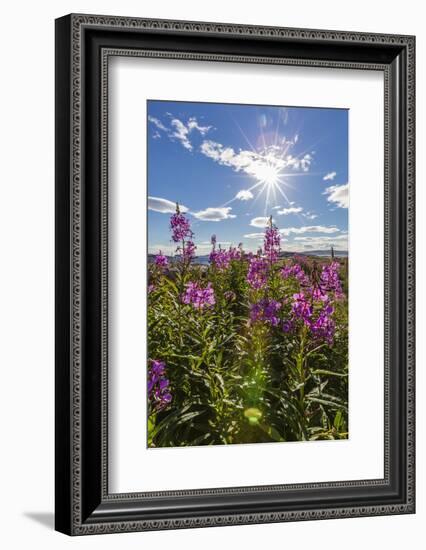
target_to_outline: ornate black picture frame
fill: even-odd
[[[56,530],[71,535],[77,535],[257,523],[415,513],[414,407],[414,255],[415,103],[415,37],[407,36],[177,21],[72,14],[56,20],[56,475]],[[161,58],[276,64],[382,71],[384,75],[385,161],[385,288],[384,479],[371,480],[145,493],[113,494],[108,493],[107,443],[108,365],[107,342],[107,260],[108,197],[107,144],[108,101],[107,90],[108,57],[116,55]]]

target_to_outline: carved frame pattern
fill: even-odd
[[[321,30],[293,29],[270,27],[85,15],[70,15],[68,20],[70,37],[70,87],[69,91],[70,107],[70,227],[70,318],[69,325],[70,353],[69,376],[70,404],[70,462],[69,480],[70,517],[56,522],[59,530],[75,535],[226,525],[410,513],[414,512],[414,282],[414,237],[415,101],[414,82],[415,76],[414,37]],[[372,46],[390,46],[402,49],[406,56],[406,133],[405,138],[406,158],[406,227],[406,247],[404,251],[406,270],[406,346],[405,351],[406,373],[406,492],[404,502],[363,506],[320,507],[316,509],[242,513],[230,513],[159,519],[109,520],[83,517],[82,504],[82,374],[82,332],[83,302],[82,281],[84,276],[82,243],[84,239],[82,187],[84,155],[82,140],[82,122],[84,115],[82,80],[84,30],[89,29],[112,29],[131,32],[172,32],[241,38],[284,39],[332,44],[366,44]],[[108,294],[107,214],[108,188],[108,146],[107,133],[108,111],[108,59],[112,56],[130,56],[252,63],[265,63],[384,71],[385,82],[385,304],[390,300],[389,288],[391,244],[389,229],[392,219],[388,191],[391,142],[393,138],[390,106],[392,91],[390,87],[390,64],[310,59],[163,51],[108,47],[102,49],[101,78],[101,246],[102,250],[101,283],[102,305],[101,323],[102,391],[102,472],[101,489],[103,502],[130,502],[149,497],[195,495],[247,494],[259,491],[302,491],[309,488],[372,487],[389,484],[389,412],[391,405],[389,397],[389,372],[386,367],[389,363],[389,307],[385,307],[385,474],[384,480],[372,480],[262,487],[255,487],[151,493],[109,494],[107,468],[108,370],[107,338]],[[57,364],[57,374],[62,365]],[[57,181],[57,193],[61,183]]]

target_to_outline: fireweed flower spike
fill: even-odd
[[[185,261],[189,261],[194,257],[196,248],[197,248],[194,243],[190,240],[189,240],[184,243],[183,248],[183,257]]]
[[[190,223],[188,219],[180,211],[178,202],[176,204],[176,213],[171,216],[170,223],[170,228],[172,232],[172,239],[175,243],[179,243],[183,241],[187,238],[192,238],[192,232],[190,228]]]
[[[310,323],[310,329],[314,338],[318,340],[324,340],[330,345],[334,344],[333,343],[335,329],[335,325],[334,321],[331,316],[334,310],[333,310],[332,306],[325,306],[320,312],[316,320]]]
[[[322,271],[320,276],[321,286],[326,290],[331,291],[335,293],[336,298],[343,298],[343,293],[339,276],[340,264],[336,261],[332,261],[330,264],[323,266]]]
[[[268,267],[266,259],[258,255],[255,255],[250,260],[249,267],[247,275],[247,281],[252,288],[256,289],[260,289],[264,287],[267,283],[267,279]]]
[[[228,251],[224,250],[219,247],[219,249],[213,249],[209,257],[210,261],[214,266],[220,270],[227,269],[229,266],[231,259],[230,255]]]
[[[252,305],[250,311],[250,319],[251,323],[258,321],[262,321],[268,323],[273,326],[278,326],[280,321],[278,315],[281,308],[281,303],[274,300],[264,299]]]
[[[165,363],[159,360],[151,360],[148,370],[148,393],[150,412],[159,412],[167,407],[168,404],[172,401],[172,397],[169,386],[170,384],[165,374],[166,367]]]
[[[273,223],[272,216],[270,216],[269,225],[266,230],[264,240],[264,253],[269,262],[272,263],[276,262],[278,260],[280,249],[280,235],[277,227]]]
[[[324,341],[331,345],[333,344],[335,328],[335,323],[332,317],[334,312],[334,308],[330,302],[328,296],[323,294],[317,288],[306,292],[301,292],[293,295],[292,314],[292,318],[283,324],[283,332],[291,332],[295,327],[296,320],[302,321],[304,325],[308,328],[314,340],[319,341]],[[315,300],[320,307],[312,305]]]
[[[296,318],[302,320],[305,325],[309,327],[310,321],[312,314],[312,307],[307,296],[302,292],[295,294],[293,296],[292,312]]]

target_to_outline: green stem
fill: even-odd
[[[301,329],[300,339],[300,343],[299,352],[297,355],[296,362],[299,379],[299,384],[301,385],[299,391],[299,404],[301,415],[301,425],[304,439],[307,439],[306,424],[306,415],[305,392],[305,381],[306,381],[304,364],[305,362],[305,352],[306,330],[306,326]]]
[[[182,297],[184,292],[185,274],[186,268],[185,270],[184,249],[185,241],[183,238],[182,242],[181,259],[179,267],[179,278],[178,293],[179,291],[178,300],[178,322],[179,342],[182,350],[183,344],[182,318]]]

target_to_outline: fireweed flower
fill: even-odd
[[[274,300],[263,299],[256,303],[251,305],[250,314],[250,321],[253,323],[257,321],[261,321],[266,322],[274,326],[278,326],[280,320],[278,316],[281,308],[281,303]]]
[[[172,240],[176,243],[180,243],[176,250],[176,251],[181,257],[184,262],[190,262],[195,254],[196,247],[192,240],[193,233],[192,233],[189,220],[180,211],[178,203],[176,205],[176,213],[171,216],[170,221],[170,229],[172,233]]]
[[[193,241],[189,240],[185,242],[182,250],[182,254],[185,261],[189,261],[194,257],[196,248],[197,248],[193,242]]]
[[[211,243],[214,248],[216,246],[217,238],[216,240],[216,235],[214,234],[212,234],[211,239]]]
[[[335,323],[333,318],[334,310],[331,300],[342,298],[343,294],[339,275],[340,263],[333,261],[319,269],[317,263],[314,262],[310,276],[306,274],[299,264],[287,265],[281,271],[282,278],[295,277],[303,290],[293,295],[291,310],[291,317],[282,324],[283,332],[291,332],[297,329],[301,321],[308,329],[313,339],[317,341],[324,341],[331,345],[333,344],[335,329]]]
[[[148,284],[148,294],[151,294],[155,289],[156,288],[154,284],[150,284],[149,286]]]
[[[337,298],[343,297],[343,293],[339,276],[340,264],[336,261],[334,261],[329,264],[323,266],[322,271],[320,277],[320,284],[323,289],[334,292]]]
[[[210,282],[209,282],[205,288],[200,287],[197,282],[190,282],[185,285],[186,286],[186,290],[182,297],[182,302],[185,304],[192,305],[196,309],[200,309],[200,310],[214,306],[216,302],[214,292]]]
[[[229,267],[231,259],[228,251],[219,248],[218,250],[213,250],[210,254],[209,258],[211,263],[216,267],[221,270],[227,269]]]
[[[334,344],[333,343],[335,329],[335,325],[334,321],[331,316],[332,316],[333,310],[332,306],[328,305],[321,309],[316,320],[311,320],[309,327],[311,331],[314,338],[318,340],[324,340],[330,345]]]
[[[262,288],[266,285],[267,279],[268,269],[268,265],[266,259],[258,255],[256,256],[252,256],[249,263],[249,267],[247,275],[247,281],[253,289],[258,289]]]
[[[312,315],[312,307],[309,301],[309,297],[302,292],[295,294],[293,296],[292,312],[296,318],[301,319],[305,325],[309,326],[310,319]]]
[[[284,332],[287,333],[291,332],[294,328],[294,324],[293,324],[292,320],[288,319],[284,321],[282,327]]]
[[[330,299],[329,298],[328,294],[327,294],[322,291],[324,290],[319,287],[316,287],[312,289],[312,298],[317,301],[321,301],[326,302]]]
[[[269,226],[266,230],[264,240],[264,253],[270,263],[276,262],[279,256],[280,246],[280,235],[278,229],[272,222],[272,216],[270,217]]]
[[[282,277],[285,279],[286,279],[293,275],[293,266],[287,266],[287,265],[283,267],[280,272]]]
[[[214,265],[217,268],[221,270],[227,269],[232,261],[241,259],[242,253],[240,248],[231,247],[227,250],[221,249],[220,247],[216,250],[214,246],[213,249],[209,257],[210,263]]]
[[[309,329],[312,335],[315,340],[323,340],[332,346],[335,329],[335,324],[332,316],[335,310],[328,299],[323,296],[319,299],[323,301],[320,309],[315,309],[310,301],[310,294],[301,293],[293,295],[293,300],[292,309],[293,319],[288,322],[283,324],[283,328],[284,332],[288,332],[294,329],[294,322],[298,319],[302,321],[305,326]]]
[[[295,277],[298,282],[303,286],[309,286],[309,279],[303,269],[298,263],[293,265],[288,265],[283,267],[280,273],[283,278],[286,279],[290,277]]]
[[[172,397],[169,386],[170,384],[165,374],[166,367],[165,363],[159,360],[151,360],[151,363],[148,368],[148,394],[149,404],[151,412],[159,412],[165,408],[172,401]]]
[[[168,261],[167,257],[162,254],[161,250],[160,250],[158,255],[156,255],[155,260],[155,265],[161,268],[163,268],[167,267],[168,263]]]
[[[172,240],[177,243],[182,241],[187,238],[192,238],[192,232],[190,228],[190,223],[188,219],[181,213],[179,209],[179,205],[177,203],[176,208],[176,213],[171,216],[170,221],[170,229],[172,233]]]
[[[231,261],[234,260],[240,260],[242,257],[242,249],[240,245],[238,248],[232,247],[230,247],[228,251],[228,255]]]

